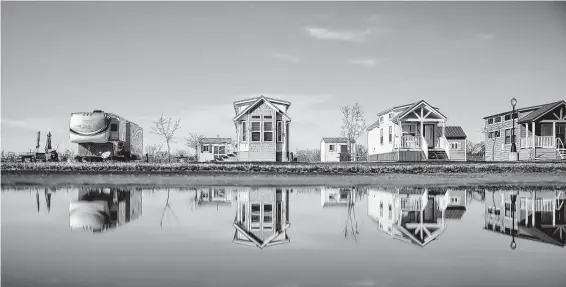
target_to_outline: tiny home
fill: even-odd
[[[423,247],[439,237],[444,231],[446,227],[445,218],[445,214],[450,197],[449,192],[442,194],[429,194],[427,189],[422,190],[418,189],[382,189],[370,189],[368,200],[368,216],[378,224],[378,228],[395,239]]]
[[[282,100],[260,96],[260,97],[234,102],[234,108],[236,115],[233,119],[237,132],[237,146],[236,150],[239,161],[262,161],[285,162],[291,160],[290,153],[290,126],[291,118],[286,114],[291,104],[292,103]]]
[[[321,162],[339,162],[347,160],[348,150],[348,139],[343,137],[325,137],[321,139],[320,147],[321,157]]]
[[[255,246],[261,249],[275,245],[289,243],[290,240],[287,234],[287,229],[290,228],[289,207],[289,189],[275,188],[242,188],[238,190],[236,198],[237,206],[236,216],[233,225],[235,229],[233,243]]]
[[[485,210],[485,222],[484,229],[489,231],[507,235],[513,235],[518,238],[526,239],[563,247],[566,246],[566,211],[565,207],[566,195],[565,191],[502,191],[486,191]]]
[[[355,202],[355,190],[351,188],[340,188],[322,187],[320,192],[321,198],[321,207],[340,206],[346,206]]]
[[[467,161],[467,147],[466,143],[467,139],[467,136],[462,127],[458,126],[445,126],[445,136],[448,142],[450,149],[450,161]],[[437,134],[441,134],[442,132],[441,128],[437,128]]]
[[[514,140],[520,161],[539,160],[566,160],[566,101],[563,100],[546,104],[516,109],[514,115],[512,110],[484,117],[485,125],[485,141],[486,145],[485,156],[485,161],[508,161],[511,148],[513,129],[515,134]],[[513,119],[515,125],[513,128]]]
[[[367,128],[368,134],[368,161],[423,161],[431,159],[451,160],[460,158],[451,154],[451,145],[446,136],[446,127],[447,117],[442,114],[439,109],[430,105],[426,101],[422,100],[418,102],[400,106],[393,107],[377,114],[378,120]]]
[[[236,156],[234,152],[233,153],[232,138],[222,138],[219,137],[215,138],[203,138],[199,141],[198,154],[198,162],[223,161],[236,161]]]
[[[198,188],[195,193],[195,204],[198,206],[209,205],[213,205],[217,207],[220,205],[230,206],[232,202],[233,198],[233,190],[234,192],[238,189],[226,187],[219,186],[221,187]]]

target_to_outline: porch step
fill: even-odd
[[[557,148],[557,151],[559,156],[562,160],[566,160],[566,149],[559,148],[558,150]]]
[[[445,151],[443,150],[429,150],[428,153],[428,159],[431,160],[448,160],[448,157]]]

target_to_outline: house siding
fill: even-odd
[[[450,151],[450,160],[453,161],[465,161],[467,160],[466,153],[466,140],[464,139],[449,139],[448,141],[450,144],[454,143],[458,143],[458,148],[456,149],[451,148]]]
[[[341,147],[343,146],[347,146],[347,144],[343,143],[335,143],[329,142],[329,143],[322,141],[321,142],[321,162],[339,162],[340,160],[340,155]],[[331,152],[329,148],[330,144],[335,146],[335,151]]]

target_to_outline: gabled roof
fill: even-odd
[[[444,226],[441,227],[435,230],[429,235],[425,233],[424,232],[425,236],[422,240],[416,237],[415,236],[412,231],[407,229],[400,224],[396,224],[398,225],[393,227],[395,228],[399,231],[408,239],[413,243],[421,247],[424,247],[434,240],[437,239],[440,234],[444,232],[445,228]]]
[[[447,139],[466,139],[467,137],[461,126],[446,126],[445,129],[446,135],[445,135]],[[442,127],[437,127],[436,133],[440,134],[442,130]]]
[[[548,104],[541,104],[543,105],[539,105],[521,108],[515,110],[516,113],[522,112],[526,112],[535,110]],[[483,118],[484,120],[489,118],[498,116],[502,116],[506,114],[512,113],[512,109],[507,111],[495,114],[490,115]]]
[[[239,105],[247,103],[251,103],[255,102],[258,98],[263,97],[270,101],[270,102],[275,103],[286,105],[288,108],[291,104],[291,102],[286,101],[274,98],[268,97],[266,97],[262,95],[263,96],[251,98],[236,101],[232,104],[237,105]]]
[[[229,143],[233,142],[231,138],[202,138],[199,142],[199,143],[204,144],[216,144]]]
[[[540,118],[561,105],[566,105],[566,101],[562,100],[563,101],[559,101],[543,105],[529,114],[525,116],[518,121],[518,124],[526,123],[538,120]]]
[[[423,104],[424,104],[429,107],[445,119],[446,119],[446,116],[445,116],[436,108],[427,103],[426,101],[422,100],[420,101],[415,103],[404,110],[397,115],[390,121],[395,122],[409,113],[419,106]]]
[[[406,115],[409,112],[413,110],[420,105],[424,103],[425,104],[432,109],[442,117],[446,119],[446,116],[445,116],[440,112],[438,108],[432,106],[425,101],[423,100],[422,100],[417,102],[409,104],[394,107],[381,112],[377,114],[378,118],[378,120],[369,126],[366,130],[369,131],[379,126],[379,117],[388,113],[392,111],[398,110],[402,111],[390,120],[394,122]]]
[[[543,231],[533,227],[527,227],[519,224],[518,231],[516,237],[517,238],[529,240],[548,244],[553,245],[560,247],[565,247],[566,243],[562,242],[557,239],[550,236]],[[511,236],[511,229],[496,231],[484,225],[484,230],[486,230],[498,234],[507,236]]]
[[[323,141],[327,143],[347,143],[348,141],[348,139],[344,137],[323,137],[322,140]]]
[[[263,96],[259,96],[261,97],[256,98],[254,102],[252,103],[233,118],[234,121],[236,121],[252,109],[261,103],[264,102],[270,107],[281,114],[283,117],[290,121],[291,120],[289,116],[284,112],[273,104],[273,102],[268,98]],[[234,105],[238,105],[236,103],[235,101]],[[290,106],[290,102],[289,105],[287,106]]]
[[[289,238],[285,232],[290,226],[289,222],[284,226],[281,231],[277,232],[264,241],[263,242],[250,232],[244,229],[236,222],[234,222],[233,225],[236,230],[235,231],[233,241],[235,243],[250,245],[254,245],[261,249],[266,247],[290,242]],[[237,233],[240,232],[248,241],[237,239]],[[281,234],[285,234],[285,240],[280,240],[274,241],[277,237],[281,235]]]

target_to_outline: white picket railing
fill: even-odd
[[[414,197],[402,197],[401,196],[400,201],[401,210],[406,211],[419,211],[421,210],[422,202],[420,198]]]
[[[533,209],[533,203],[535,212],[551,212],[555,210],[556,206],[556,199],[552,198],[550,199],[544,198],[534,199],[536,200],[525,198],[521,198],[520,203],[520,209],[530,211],[534,210]]]
[[[410,135],[404,135],[399,138],[395,138],[395,148],[410,149],[416,149],[420,147],[420,142],[419,137],[414,136]]]
[[[536,147],[551,148],[556,146],[555,139],[553,136],[535,136],[535,145]]]
[[[450,154],[450,150],[451,150],[450,144],[445,136],[442,136],[440,139],[441,145],[444,147],[442,147],[445,151],[447,155],[448,160],[449,159],[451,158]]]

